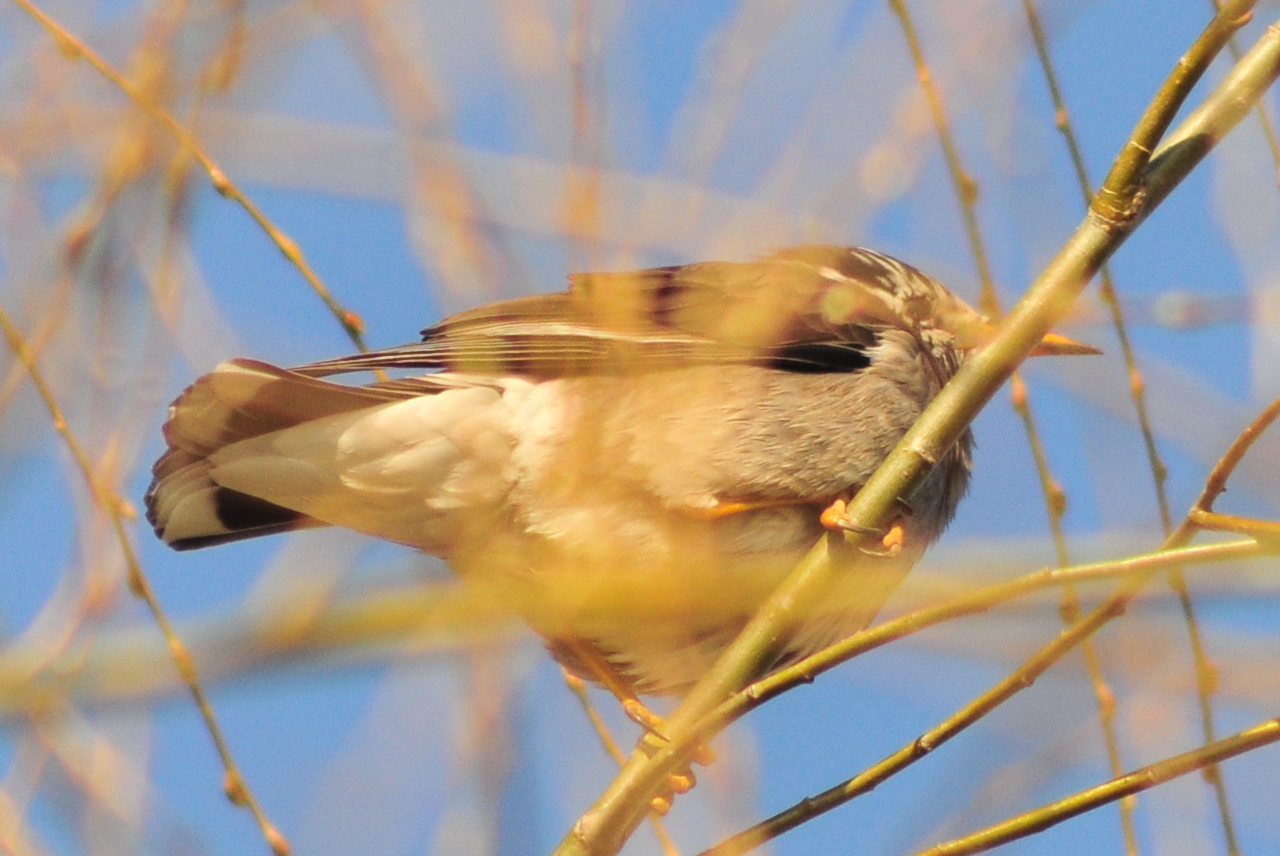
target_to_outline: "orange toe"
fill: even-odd
[[[901,521],[897,520],[891,526],[882,539],[882,543],[888,555],[894,557],[900,554],[905,542],[905,531]]]
[[[847,501],[841,498],[836,498],[821,514],[820,519],[821,525],[825,528],[831,531],[839,531],[843,529],[843,524],[845,520],[845,513],[847,506]]]

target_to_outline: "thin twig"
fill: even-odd
[[[0,328],[14,354],[25,367],[32,382],[50,414],[54,426],[77,465],[96,504],[107,516],[126,565],[128,585],[133,592],[146,603],[171,652],[173,662],[190,691],[223,765],[225,773],[224,789],[232,802],[249,809],[273,852],[281,856],[289,853],[289,843],[269,820],[245,782],[206,695],[201,687],[196,667],[185,646],[175,632],[154,594],[138,560],[125,528],[125,516],[133,518],[134,514],[127,501],[99,478],[86,452],[67,422],[24,337],[5,311],[0,308]]]
[[[1187,97],[1205,71],[1235,33],[1250,20],[1257,0],[1230,0],[1221,6],[1206,28],[1179,61],[1173,72],[1165,81],[1119,155],[1093,201],[1092,210],[1105,220],[1123,223],[1140,214],[1142,207],[1142,180],[1156,148]]]
[[[572,85],[573,127],[570,164],[566,174],[563,221],[565,234],[572,242],[571,252],[575,267],[580,270],[595,269],[601,234],[601,228],[602,103],[599,93],[600,89],[601,58],[597,54],[592,20],[593,0],[575,0],[573,7],[573,24],[569,35],[568,52]]]
[[[951,131],[942,97],[934,83],[910,14],[904,0],[889,0],[889,5],[900,21],[921,87],[925,94],[953,184],[956,190],[969,243],[978,272],[981,288],[978,307],[992,319],[1001,314],[991,269],[988,261],[977,218],[976,207],[979,194],[977,183],[965,169]]]
[[[922,87],[926,94],[951,177],[961,208],[969,243],[981,282],[980,305],[989,318],[998,318],[1002,313],[977,216],[978,185],[964,167],[947,118],[942,98],[929,70],[905,0],[890,0],[890,5],[900,20]],[[1011,385],[1011,401],[1020,418],[1033,457],[1059,567],[1070,565],[1063,522],[1067,506],[1067,497],[1052,473],[1026,386],[1019,373],[1014,372]],[[1082,646],[1085,667],[1098,707],[1104,749],[1113,774],[1119,775],[1123,768],[1115,726],[1115,697],[1107,683],[1101,660],[1093,640],[1086,640]],[[1120,806],[1122,831],[1128,856],[1137,856],[1137,840],[1132,817],[1132,805],[1127,802]],[[1071,624],[1078,620],[1081,612],[1078,595],[1071,585],[1063,588],[1060,614],[1064,623]]]
[[[589,698],[584,681],[562,667],[562,673],[566,684],[570,690],[574,694],[607,753],[620,766],[625,763],[626,758],[617,742]]]
[[[1064,568],[1070,564],[1062,522],[1067,502],[1065,494],[1051,475],[1046,455],[1033,419],[1024,384],[1019,374],[1015,373],[1011,381],[1013,405],[1024,422],[1042,488],[1049,511],[1049,520],[1059,566]],[[1097,707],[1107,761],[1113,775],[1119,775],[1124,770],[1115,724],[1117,700],[1106,679],[1097,647],[1092,639],[1085,639],[1080,648]],[[1130,800],[1119,805],[1122,833],[1126,855],[1135,856],[1138,852],[1137,837],[1133,819],[1133,805]],[[1059,608],[1060,619],[1067,627],[1079,621],[1082,613],[1079,597],[1074,586],[1068,584],[1064,588]]]
[[[1110,313],[1113,327],[1116,332],[1153,483],[1163,535],[1167,537],[1172,530],[1172,516],[1166,487],[1168,471],[1159,453],[1146,402],[1145,385],[1132,345],[1109,265],[1104,263],[1100,270],[1100,294]],[[1033,0],[1023,0],[1024,11],[1055,111],[1055,123],[1064,138],[1086,211],[1094,200],[1093,188],[1048,48],[1048,44]],[[1173,565],[1166,573],[1167,581],[1178,597],[1191,650],[1195,672],[1204,743],[1212,743],[1216,738],[1210,697],[1214,683],[1209,677],[1211,668],[1206,655],[1189,589],[1181,569]],[[1238,849],[1225,783],[1214,769],[1206,777],[1213,783],[1229,856],[1236,856]],[[1133,854],[1137,847],[1132,817],[1132,801],[1125,800],[1119,804],[1127,849]],[[1119,754],[1114,748],[1114,730],[1108,729],[1109,741],[1108,748],[1114,774],[1119,772]]]
[[[949,841],[919,852],[914,856],[969,856],[1042,831],[1073,817],[1093,810],[1112,801],[1119,800],[1192,772],[1207,770],[1225,760],[1280,741],[1280,718],[1266,721],[1254,727],[1191,751],[1159,761],[1107,782],[967,836]]]
[[[1159,512],[1166,536],[1173,525],[1166,489],[1167,470],[1159,454],[1145,398],[1145,386],[1138,368],[1127,325],[1117,295],[1109,264],[1102,264],[1099,274],[1101,296],[1109,309],[1120,346],[1122,359],[1129,374],[1129,385],[1154,482]],[[1092,203],[1094,194],[1081,149],[1049,53],[1046,39],[1032,0],[1022,0],[1042,69],[1055,111],[1055,125],[1062,134],[1086,208]]]
[[[857,656],[945,621],[983,612],[1034,592],[1058,586],[1077,585],[1161,570],[1179,563],[1199,565],[1227,561],[1237,561],[1275,553],[1280,547],[1250,538],[1201,546],[1163,550],[1141,556],[1062,568],[1048,568],[1011,580],[984,586],[944,602],[910,612],[857,633],[791,665],[753,683],[726,701],[713,715],[717,722],[736,719],[768,700],[798,686],[810,683],[819,675]]]
[[[1245,534],[1254,539],[1274,542],[1280,539],[1280,522],[1240,517],[1194,509],[1187,518],[1202,530],[1228,532],[1238,534]]]
[[[701,732],[717,730],[786,691],[813,681],[819,675],[852,658],[945,621],[986,611],[997,605],[1047,587],[1152,574],[1171,565],[1240,560],[1274,552],[1274,548],[1253,539],[1159,552],[1136,558],[1061,569],[1047,569],[1008,582],[991,585],[946,602],[915,611],[860,632],[755,683],[725,702],[698,727]],[[1031,686],[1035,679],[1097,628],[1078,621],[1002,681],[932,729],[858,775],[819,794],[811,796],[707,850],[702,856],[728,856],[749,850],[866,793],[918,761],[1020,691]]]
[[[183,148],[200,163],[218,193],[240,205],[268,236],[290,263],[298,269],[358,349],[365,352],[364,324],[359,316],[339,303],[310,266],[297,243],[276,226],[256,204],[232,182],[194,136],[166,110],[121,74],[84,43],[28,0],[12,0],[51,35],[63,55],[73,59],[82,58],[111,83],[123,92],[137,106],[161,124]]]

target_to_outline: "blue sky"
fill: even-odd
[[[897,22],[884,3],[585,3],[588,139],[576,141],[569,57],[574,5],[457,2],[376,7],[249,5],[240,73],[230,91],[203,102],[194,129],[226,172],[299,247],[338,300],[363,318],[371,346],[405,343],[441,315],[499,297],[561,288],[570,269],[748,257],[803,240],[865,244],[911,261],[973,299],[979,284],[952,187]],[[216,629],[301,603],[317,589],[343,600],[449,575],[439,563],[344,533],[315,532],[184,554],[168,552],[140,522],[129,531],[153,587],[208,672],[214,706],[251,787],[299,853],[546,853],[609,779],[611,768],[551,662],[529,634],[496,633],[476,647],[411,640],[391,650],[307,653],[281,661],[236,653]],[[246,215],[192,172],[180,219],[168,221],[167,139],[81,63],[70,63],[18,9],[0,14],[0,103],[2,304],[31,337],[45,318],[58,321],[42,360],[72,426],[124,496],[140,505],[167,401],[197,375],[233,355],[291,365],[348,352],[352,345],[297,272]],[[220,796],[221,770],[192,703],[169,679],[148,619],[124,589],[118,554],[30,387],[5,404],[0,441],[0,629],[9,654],[43,651],[68,670],[67,652],[134,653],[158,689],[129,691],[133,677],[102,677],[114,702],[85,689],[51,725],[8,714],[0,739],[6,794],[33,793],[28,823],[43,852],[264,852],[252,820]],[[1280,387],[1268,299],[1280,285],[1280,195],[1259,125],[1249,120],[1118,253],[1113,267],[1145,378],[1175,516],[1191,504],[1216,456]],[[1057,631],[1053,601],[962,620],[861,659],[762,709],[719,740],[722,757],[669,820],[686,854],[876,762],[983,690]],[[1018,2],[917,0],[910,4],[967,166],[981,189],[977,213],[1000,295],[1008,307],[1077,224],[1082,209]],[[871,795],[774,843],[772,853],[910,853],[1107,778],[1092,692],[1075,655],[989,719]],[[1094,361],[1040,361],[1025,372],[1051,467],[1068,498],[1068,549],[1076,562],[1147,551],[1161,540],[1155,502],[1114,333],[1097,318],[1096,292],[1066,331],[1107,351]],[[1095,182],[1151,96],[1209,16],[1204,0],[1058,0],[1041,4],[1054,60]],[[1024,432],[1003,391],[977,420],[976,480],[955,524],[887,610],[897,612],[941,580],[1015,576],[1054,561],[1045,512]],[[1171,598],[1148,598],[1099,638],[1127,768],[1197,746],[1199,734],[1185,632]],[[1207,645],[1221,671],[1220,734],[1275,714],[1276,591],[1273,564],[1192,572]],[[1140,798],[1136,822],[1143,853],[1223,852],[1211,792],[1194,775]],[[154,5],[50,6],[50,11],[118,66],[163,31]],[[1245,853],[1273,853],[1280,841],[1270,777],[1276,750],[1265,749],[1225,767]],[[181,117],[193,116],[193,85],[230,28],[228,13],[204,10],[159,54]],[[1122,852],[1117,810],[1108,807],[1006,849],[1005,853]],[[1275,518],[1278,449],[1268,440],[1233,482],[1223,510]],[[86,266],[69,264],[64,236],[91,215],[129,140],[145,142],[142,165],[98,221]],[[567,234],[566,165],[576,156],[603,170],[595,237]],[[1227,309],[1219,323],[1189,328],[1151,322],[1162,298],[1174,293]],[[1278,11],[1263,3],[1241,41],[1251,43]],[[621,735],[631,728],[600,693],[594,696]],[[84,606],[90,585],[102,586],[101,610]],[[654,852],[646,830],[627,852]],[[104,781],[115,802],[84,783]],[[111,775],[88,762],[114,758]]]

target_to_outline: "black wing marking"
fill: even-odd
[[[801,342],[772,349],[761,358],[760,364],[782,371],[811,374],[832,373],[852,373],[868,368],[873,360],[868,348],[858,344],[830,342]]]

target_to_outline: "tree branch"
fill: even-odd
[[[1157,154],[1145,176],[1148,192],[1126,217],[1112,218],[1094,209],[1001,325],[993,342],[970,357],[847,509],[850,522],[861,531],[876,532],[887,526],[898,498],[908,498],[968,424],[1054,324],[1061,319],[1094,273],[1168,193],[1198,164],[1221,136],[1241,119],[1280,72],[1280,31],[1274,26]],[[698,722],[733,693],[758,676],[808,606],[819,600],[836,574],[854,572],[858,548],[868,536],[827,536],[803,559],[668,720],[663,729],[672,742],[661,746],[646,746],[634,753],[619,775],[561,842],[556,856],[615,854],[646,814],[649,800],[663,785],[668,774],[687,762],[691,746],[711,735],[697,732]],[[1196,80],[1181,64],[1144,118],[1129,145],[1149,148],[1150,128],[1179,104]],[[1215,27],[1239,20],[1241,3],[1230,3],[1215,19]],[[1214,41],[1202,36],[1203,62],[1208,62]],[[1080,624],[1106,623],[1094,613]]]

